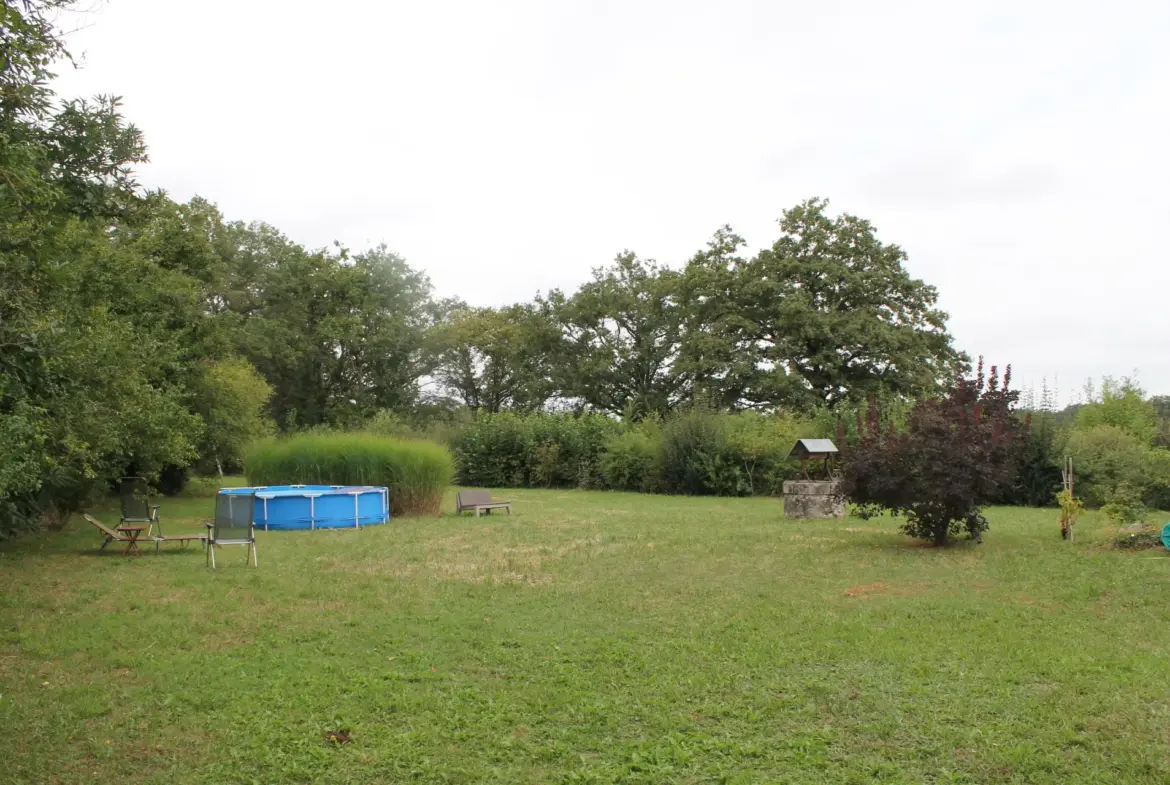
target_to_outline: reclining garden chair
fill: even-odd
[[[83,518],[89,523],[97,528],[104,533],[105,537],[104,541],[99,550],[104,550],[110,542],[129,542],[129,537],[115,530],[110,528],[88,514],[83,514]]]
[[[152,505],[149,485],[143,477],[126,477],[121,479],[120,490],[122,516],[118,526],[129,524],[134,525],[147,525],[147,539],[154,536],[154,526],[158,523],[160,505]]]
[[[184,549],[188,542],[198,541],[206,546],[208,534],[183,534],[166,536],[162,533],[161,522],[156,520],[154,524],[155,534],[137,538],[138,543],[153,541],[156,545],[156,554],[161,544],[165,542],[179,542]],[[110,542],[118,542],[127,543],[132,539],[128,534],[109,527],[88,514],[83,514],[83,518],[106,536],[99,550],[104,550]]]
[[[222,545],[248,545],[254,566],[258,567],[254,529],[254,514],[255,492],[229,493],[219,492],[216,497],[216,506],[215,521],[205,523],[208,528],[207,549],[207,561],[215,569],[215,547]]]
[[[206,548],[208,537],[208,533],[195,534],[186,534],[164,535],[162,528],[161,521],[157,517],[154,522],[154,533],[149,539],[153,540],[156,545],[156,554],[161,544],[165,542],[176,542],[180,543],[180,548],[184,550],[189,542],[198,541]]]
[[[490,492],[483,490],[475,490],[471,491],[462,491],[457,494],[457,514],[461,515],[464,511],[473,510],[478,518],[483,510],[490,514],[493,509],[506,509],[510,516],[512,512],[511,502],[493,501]]]

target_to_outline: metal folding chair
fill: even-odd
[[[254,529],[254,515],[255,493],[250,491],[245,493],[230,493],[221,491],[217,494],[215,520],[206,524],[208,528],[207,562],[215,569],[215,547],[222,545],[243,545],[248,546],[253,565],[258,567]]]
[[[159,521],[159,505],[152,505],[149,485],[143,477],[123,477],[120,483],[120,493],[122,514],[119,525],[147,525],[147,538],[153,537],[155,524]]]

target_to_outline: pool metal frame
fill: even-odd
[[[353,497],[354,507],[353,528],[360,529],[364,521],[369,523],[374,516],[360,516],[359,499],[364,494],[376,492],[382,496],[382,514],[377,521],[378,524],[389,522],[390,518],[389,490],[385,487],[375,486],[357,486],[333,485],[326,491],[320,490],[304,491],[299,496],[309,499],[310,509],[308,520],[310,530],[315,530],[316,519],[315,502],[318,497],[329,494],[340,495],[336,492],[346,488],[345,494]],[[291,496],[295,494],[268,492],[271,488],[290,489],[304,489],[309,486],[302,484],[276,486],[261,486],[231,489],[237,491],[253,490],[256,498],[262,502],[263,519],[255,524],[268,532],[268,499]],[[349,528],[347,527],[332,526],[328,529]]]

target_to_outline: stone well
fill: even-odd
[[[845,514],[845,500],[839,496],[840,482],[833,480],[795,480],[783,482],[784,517],[792,519],[836,519],[843,518]]]

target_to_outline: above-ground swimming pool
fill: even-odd
[[[253,519],[255,526],[267,530],[352,528],[387,523],[390,519],[388,488],[367,486],[288,485],[248,488],[220,489],[219,494],[239,495],[255,492]]]

